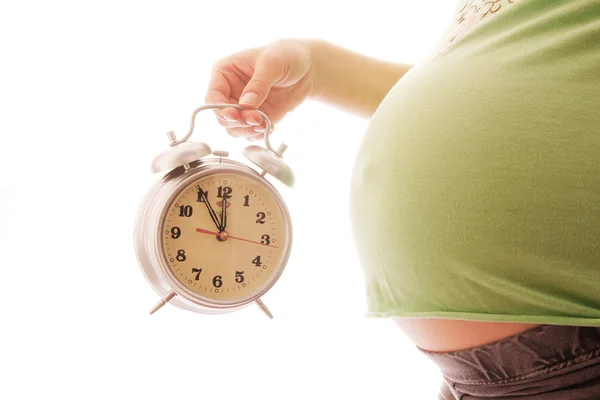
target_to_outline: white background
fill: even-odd
[[[291,399],[370,398],[435,399],[442,378],[435,366],[418,352],[391,320],[367,319],[361,268],[355,257],[348,217],[348,186],[353,160],[368,122],[318,103],[305,103],[278,125],[273,140],[275,147],[283,140],[290,146],[285,158],[296,174],[296,187],[284,193],[294,221],[295,246],[283,277],[263,299],[276,317],[271,321],[253,305],[236,313],[214,316],[190,313],[168,305],[150,317],[147,312],[158,299],[138,268],[133,247],[133,223],[140,201],[157,178],[149,173],[151,157],[167,147],[166,131],[187,132],[191,111],[203,103],[211,65],[225,55],[284,37],[318,37],[378,58],[407,63],[417,62],[437,40],[450,20],[454,4],[444,0],[422,2],[369,0],[365,2],[199,1],[190,2],[76,1],[3,2],[0,14],[0,387],[1,399],[166,399]],[[212,148],[235,152],[249,143],[229,138],[210,112],[200,113],[194,140],[208,142]],[[333,194],[337,208],[324,207],[323,196]],[[329,220],[326,233],[321,229],[323,218]]]

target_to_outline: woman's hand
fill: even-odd
[[[264,47],[250,49],[236,53],[218,61],[212,68],[212,74],[205,100],[206,104],[235,104],[252,109],[257,108],[264,112],[274,125],[287,114],[316,92],[313,63],[310,47],[300,40],[285,39],[274,42]],[[252,110],[240,110],[233,108],[226,108],[215,111],[219,122],[232,137],[244,137],[250,140],[262,139],[266,124],[260,114]]]

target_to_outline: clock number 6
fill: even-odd
[[[213,278],[213,286],[217,288],[219,288],[221,287],[223,283],[222,282],[222,276],[218,275]]]

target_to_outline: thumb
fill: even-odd
[[[253,75],[240,96],[239,104],[254,108],[258,108],[264,101],[268,95],[274,83],[281,79],[284,73],[283,63],[281,57],[265,55],[258,57]]]

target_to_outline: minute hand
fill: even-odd
[[[223,197],[222,205],[221,224],[221,229],[223,232],[226,228],[227,217],[226,213],[227,203],[227,198],[225,194]]]
[[[220,231],[222,230],[220,224],[219,224],[217,215],[210,204],[207,197],[206,192],[202,191],[201,197],[206,205],[209,212],[209,214],[211,218],[215,224],[218,230]]]

